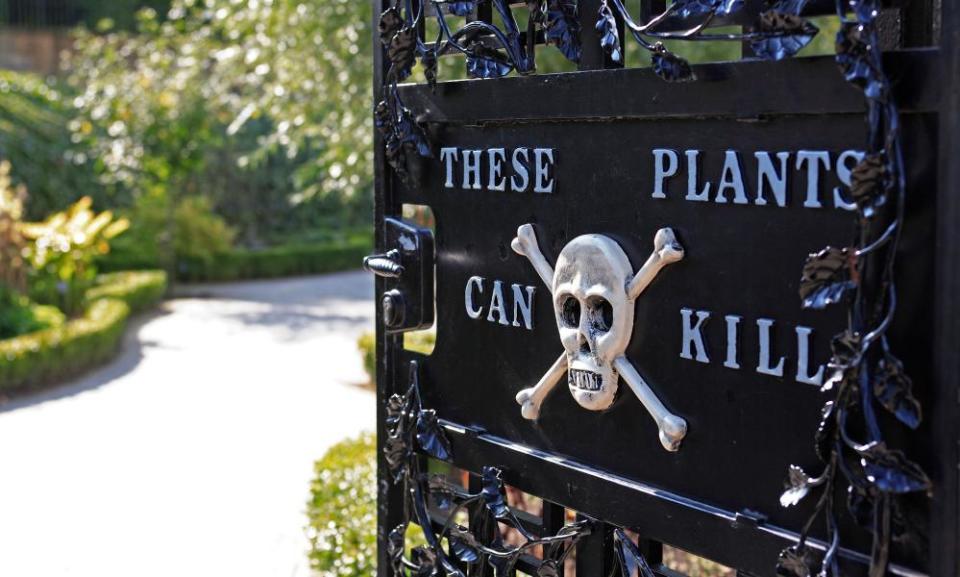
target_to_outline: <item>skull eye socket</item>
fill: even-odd
[[[579,301],[575,298],[570,296],[563,301],[560,307],[560,317],[565,326],[575,328],[579,326],[581,310]]]
[[[613,309],[611,303],[602,297],[597,296],[591,298],[588,302],[588,306],[591,312],[591,323],[594,329],[604,333],[609,331],[613,325]]]

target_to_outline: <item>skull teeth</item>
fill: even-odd
[[[568,383],[570,387],[574,387],[582,390],[593,391],[599,391],[601,387],[601,375],[592,371],[576,369],[571,369],[568,373]]]

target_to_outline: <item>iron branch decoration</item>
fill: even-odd
[[[416,184],[408,168],[412,158],[432,156],[431,147],[424,129],[399,97],[398,85],[410,76],[418,61],[430,86],[436,84],[439,57],[456,52],[465,57],[467,75],[471,78],[486,79],[503,77],[514,71],[523,76],[535,72],[535,41],[539,32],[570,61],[579,62],[581,57],[580,16],[577,0],[526,0],[529,13],[526,33],[522,34],[508,0],[395,0],[381,15],[378,26],[379,37],[389,64],[375,112],[375,125],[383,137],[387,161],[405,184]],[[622,63],[624,54],[617,25],[618,18],[623,20],[627,29],[642,48],[650,52],[654,71],[660,77],[669,82],[691,81],[695,78],[688,62],[665,47],[663,40],[709,41],[714,40],[748,42],[759,58],[779,60],[793,56],[810,42],[818,32],[817,27],[800,16],[807,0],[777,0],[759,15],[754,32],[719,34],[705,32],[715,18],[734,14],[742,9],[745,0],[676,0],[661,14],[642,25],[635,21],[622,0],[604,0],[599,9],[595,26],[601,37],[600,45],[614,62]],[[470,21],[458,28],[452,28],[446,17],[470,17],[481,4],[489,4],[499,17],[501,25],[479,20]],[[438,36],[431,45],[425,42],[420,31],[424,28],[428,2],[438,25]],[[677,19],[689,25],[688,30],[663,31],[666,22]]]
[[[557,577],[566,559],[581,540],[594,530],[594,521],[582,520],[566,524],[556,534],[538,537],[530,533],[517,518],[507,503],[501,470],[495,467],[483,467],[481,489],[478,493],[468,493],[448,483],[440,476],[427,474],[418,452],[440,460],[450,460],[450,445],[434,411],[423,407],[419,389],[418,363],[410,362],[410,385],[405,393],[392,395],[387,404],[387,437],[383,448],[392,483],[402,486],[404,498],[403,519],[387,536],[387,551],[394,575],[414,577],[463,577],[485,573],[482,568],[490,566],[496,577],[510,577],[520,557],[541,546],[544,554],[536,570],[536,577]],[[614,530],[614,551],[622,577],[655,577],[654,572],[637,547],[621,529]],[[406,533],[411,521],[420,526],[426,543],[407,551]],[[524,541],[520,544],[508,544],[500,527],[501,523],[515,529]],[[472,530],[457,523],[460,512],[473,510]],[[430,501],[447,511],[445,518],[438,520],[431,514]]]
[[[917,429],[923,415],[901,361],[892,352],[886,334],[896,312],[895,255],[904,221],[906,185],[899,115],[883,65],[877,26],[879,0],[835,0],[840,27],[836,40],[836,61],[846,80],[864,92],[868,133],[865,155],[854,169],[848,193],[858,210],[853,244],[846,247],[827,247],[809,257],[803,267],[800,289],[802,306],[813,310],[841,304],[848,308],[848,328],[833,338],[830,372],[822,391],[831,397],[823,407],[814,447],[824,466],[817,476],[791,465],[781,506],[794,506],[814,491],[820,495],[796,545],[782,551],[776,570],[782,577],[840,577],[839,493],[845,486],[848,513],[873,536],[869,576],[880,577],[888,570],[891,541],[908,532],[899,502],[905,494],[931,492],[932,482],[920,467],[888,444],[876,412],[882,407],[909,429]],[[580,59],[580,22],[576,0],[529,0],[530,18],[524,43],[507,0],[430,0],[441,32],[431,46],[418,36],[425,16],[424,0],[397,0],[380,17],[379,34],[390,64],[375,113],[376,125],[384,137],[387,161],[404,183],[413,184],[408,165],[410,157],[433,155],[425,131],[401,100],[397,89],[419,59],[429,84],[436,83],[438,57],[449,52],[463,53],[470,77],[492,78],[535,71],[534,40],[538,29],[573,62]],[[537,539],[526,533],[527,544],[513,548],[502,541],[496,521],[510,520],[498,469],[485,468],[482,493],[465,497],[468,504],[482,502],[495,538],[485,541],[448,519],[439,533],[434,532],[426,503],[431,492],[443,492],[420,467],[415,448],[438,459],[449,459],[449,446],[433,412],[422,408],[414,363],[408,392],[390,399],[386,453],[394,481],[404,485],[406,520],[389,535],[390,557],[398,574],[424,576],[440,574],[463,576],[462,568],[483,562],[495,567],[497,575],[505,575],[528,546],[547,545],[551,553],[537,577],[555,576],[556,565],[591,528],[587,523],[568,526],[552,537]],[[760,13],[754,31],[742,34],[713,34],[705,32],[712,20],[742,10],[743,0],[677,0],[663,13],[641,25],[633,19],[622,0],[604,0],[595,22],[602,47],[613,61],[622,63],[623,51],[617,25],[618,17],[641,47],[650,52],[655,73],[668,82],[695,80],[688,62],[664,48],[663,39],[748,41],[756,57],[775,61],[792,57],[812,40],[819,30],[802,16],[807,0],[775,0]],[[615,554],[625,575],[654,575],[625,534],[615,531]],[[503,26],[475,20],[454,31],[445,17],[473,15],[479,3],[491,3]],[[424,528],[428,545],[414,549],[410,559],[404,556],[404,532],[412,517]],[[829,540],[823,554],[809,544],[808,532],[822,516]],[[685,31],[662,31],[667,18],[690,23]]]
[[[814,445],[824,469],[814,477],[795,465],[789,468],[788,485],[780,500],[784,507],[792,506],[818,488],[821,495],[797,545],[782,551],[777,572],[785,577],[809,577],[819,562],[819,576],[839,576],[837,557],[839,542],[837,491],[846,483],[848,513],[873,535],[870,577],[885,576],[888,565],[891,539],[904,537],[908,527],[899,505],[903,494],[931,491],[931,481],[921,468],[898,450],[888,446],[877,415],[877,405],[889,411],[904,426],[915,430],[921,422],[921,408],[900,360],[892,353],[886,334],[896,312],[894,273],[897,247],[904,222],[906,182],[898,109],[892,97],[890,82],[883,69],[877,26],[880,6],[877,0],[836,0],[841,26],[836,39],[836,59],[846,80],[863,91],[867,107],[868,140],[865,155],[853,171],[849,195],[857,207],[855,245],[841,248],[829,247],[809,256],[802,271],[800,294],[804,308],[821,309],[838,302],[848,305],[848,328],[833,338],[829,377],[821,389],[833,397],[824,405]],[[807,532],[822,514],[829,537],[829,547],[819,560],[807,544]],[[879,280],[870,275],[873,266]]]

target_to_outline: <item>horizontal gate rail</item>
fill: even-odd
[[[420,120],[427,123],[474,125],[500,122],[639,119],[661,120],[665,118],[752,118],[772,115],[864,114],[863,95],[845,82],[832,57],[812,57],[777,62],[747,61],[694,66],[698,78],[696,91],[682,85],[663,82],[650,69],[601,70],[487,80],[439,82],[434,91],[424,85],[406,85],[399,87],[403,100],[419,113]],[[903,113],[936,111],[940,103],[938,50],[934,49],[915,49],[885,54],[886,66],[904,72],[895,84],[895,97]],[[756,91],[751,83],[734,80],[764,78],[764,91]]]
[[[579,507],[582,513],[637,531],[644,537],[666,543],[683,543],[687,550],[715,561],[751,573],[766,574],[780,551],[796,542],[798,534],[765,523],[750,511],[730,511],[662,490],[646,484],[614,475],[587,465],[515,443],[479,430],[441,419],[441,424],[448,433],[454,456],[452,464],[466,470],[477,471],[492,463],[502,468],[505,482],[523,491],[560,504],[574,498],[589,505]],[[841,548],[840,559],[846,575],[865,575],[869,558],[865,555]],[[925,574],[892,564],[888,572],[899,577],[925,577]],[[822,551],[826,549],[826,543],[812,539],[809,545]]]

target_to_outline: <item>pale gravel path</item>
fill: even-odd
[[[304,513],[313,461],[338,440],[373,428],[375,408],[372,394],[356,386],[365,379],[355,342],[358,335],[373,326],[373,282],[362,272],[189,288],[191,295],[166,302],[161,313],[137,320],[127,334],[121,358],[77,381],[33,397],[17,399],[0,408],[0,576],[7,577],[300,577],[308,574]]]

